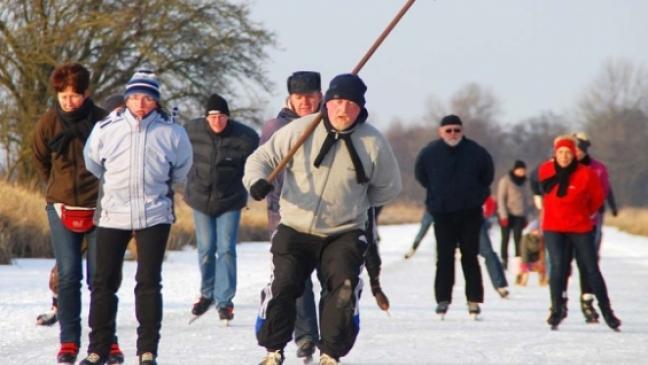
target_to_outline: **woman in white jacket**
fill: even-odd
[[[183,182],[192,164],[192,149],[185,130],[161,109],[158,79],[151,71],[139,70],[128,83],[124,95],[126,107],[114,111],[105,119],[95,126],[84,149],[84,157],[87,168],[102,181],[100,197],[96,217],[98,229],[97,234],[97,255],[102,258],[98,261],[92,289],[89,321],[91,329],[88,356],[81,365],[103,364],[107,358],[114,333],[118,299],[116,293],[121,283],[121,275],[124,253],[131,236],[135,236],[138,250],[135,295],[136,314],[139,324],[138,330],[137,351],[141,364],[154,365],[156,361],[162,317],[161,274],[163,259],[171,224],[175,221],[172,184]]]

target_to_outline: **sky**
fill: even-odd
[[[374,121],[383,126],[398,118],[404,121],[416,120],[424,115],[431,96],[445,103],[463,86],[474,81],[496,95],[501,105],[501,119],[506,122],[517,122],[549,110],[559,114],[568,113],[610,59],[625,59],[637,65],[648,66],[648,0],[501,0],[495,1],[473,0],[420,0],[415,3],[360,73],[368,88],[367,107]],[[356,0],[299,1],[295,0],[251,0],[252,19],[276,33],[279,47],[270,51],[271,62],[267,64],[268,77],[275,85],[270,100],[268,113],[273,116],[282,105],[287,93],[285,84],[287,76],[297,70],[316,70],[322,72],[323,89],[336,74],[350,72],[406,1]]]
[[[402,258],[418,228],[417,224],[393,226],[380,226],[382,263],[381,284],[391,303],[389,316],[379,310],[369,290],[364,290],[360,303],[360,333],[350,354],[342,359],[343,365],[430,365],[434,364],[479,365],[519,364],[532,365],[586,364],[590,365],[645,364],[648,357],[648,307],[645,300],[648,289],[648,239],[623,233],[605,226],[601,257],[601,266],[615,313],[623,322],[620,333],[613,332],[604,323],[586,324],[579,308],[579,284],[574,273],[569,288],[569,315],[556,331],[551,331],[545,321],[548,315],[549,289],[538,285],[538,274],[531,273],[526,287],[514,286],[515,266],[511,261],[508,274],[510,299],[501,299],[493,288],[483,265],[484,300],[479,322],[468,317],[464,293],[465,284],[458,259],[452,305],[442,322],[434,312],[435,241],[431,229],[414,256],[407,261]],[[268,281],[270,273],[270,256],[267,242],[237,244],[238,277],[234,319],[228,328],[221,326],[214,308],[189,326],[191,304],[198,298],[200,282],[196,248],[168,252],[163,266],[164,314],[159,351],[159,364],[226,365],[258,364],[265,352],[255,339],[254,329],[260,291]],[[50,297],[47,281],[54,259],[16,259],[12,265],[0,265],[0,357],[2,364],[52,364],[58,347],[58,326],[42,327],[34,324],[36,315],[49,309]],[[133,289],[136,264],[132,261],[125,261],[123,281],[119,294],[117,333],[128,364],[136,364],[136,326]],[[85,353],[88,342],[88,291],[83,289],[81,353]],[[303,365],[295,356],[296,348],[292,341],[286,348],[286,365]],[[500,229],[492,228],[491,237],[495,250],[499,248]],[[319,283],[314,280],[317,293]]]

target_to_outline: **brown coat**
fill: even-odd
[[[63,130],[63,124],[58,120],[54,108],[50,108],[39,120],[34,131],[32,147],[35,166],[39,175],[46,186],[45,194],[47,203],[61,203],[73,206],[96,207],[99,184],[99,180],[86,169],[83,156],[84,143],[77,139],[72,140],[65,155],[57,155],[47,146],[50,140]],[[100,108],[96,107],[92,112],[98,116],[105,116],[106,112]]]

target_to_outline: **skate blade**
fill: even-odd
[[[188,322],[188,325],[190,325],[202,316],[199,316],[193,315]]]
[[[446,314],[444,313],[440,313],[438,314],[439,316],[441,321],[444,321],[445,319]]]
[[[472,320],[478,321],[482,319],[481,318],[480,319],[479,314],[470,313],[469,316]]]
[[[222,319],[224,320],[220,320],[222,328],[223,327],[229,327],[229,324],[230,320],[226,319]]]

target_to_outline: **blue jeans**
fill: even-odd
[[[317,315],[312,281],[309,275],[305,282],[303,294],[296,301],[296,312],[294,336],[295,342],[299,345],[304,341],[309,340],[317,344],[319,340]]]
[[[60,343],[69,342],[80,344],[81,332],[81,282],[83,278],[82,262],[83,260],[82,243],[85,236],[88,241],[88,246],[86,270],[86,282],[90,288],[95,269],[96,257],[96,228],[86,233],[75,233],[64,227],[53,205],[49,202],[46,207],[50,229],[51,241],[58,269],[59,280],[58,291],[58,310],[57,314],[60,325]]]
[[[241,212],[238,210],[226,212],[216,217],[205,214],[197,210],[193,210],[197,244],[199,264],[201,275],[201,296],[215,301],[218,308],[222,308],[233,305],[232,300],[235,294],[237,281],[236,252],[236,245]]]
[[[499,288],[507,287],[508,285],[503,269],[502,265],[492,247],[492,243],[489,236],[489,230],[491,226],[491,222],[486,219],[482,225],[480,232],[479,247],[479,253],[485,260],[486,267],[490,278],[493,285],[496,289]]]
[[[598,265],[597,254],[592,240],[593,232],[583,233],[567,233],[544,231],[544,241],[549,253],[549,261],[551,262],[550,281],[550,287],[551,299],[553,308],[557,308],[565,302],[566,298],[567,280],[572,258],[572,252],[576,259],[579,269],[583,271],[595,295],[600,306],[609,305],[609,299],[606,285]]]
[[[415,251],[416,250],[425,236],[428,231],[434,220],[432,215],[425,208],[421,221],[419,230],[414,240],[412,247]]]

